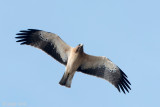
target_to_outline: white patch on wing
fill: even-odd
[[[100,68],[100,64],[97,60],[97,62],[93,62],[84,64],[82,65],[82,69],[87,69],[91,68],[94,69],[98,67],[99,68]]]
[[[96,61],[96,58],[97,57],[93,57],[91,58],[95,58],[95,59],[91,59],[94,61],[89,60],[91,61],[86,62],[82,65],[82,69],[86,69],[93,68],[91,69],[100,68],[104,65],[104,60],[101,60],[97,59]]]
[[[92,68],[93,69],[98,68],[105,67],[106,70],[110,72],[116,72],[117,68],[117,67],[114,63],[104,56],[100,57],[93,57],[91,58],[90,56],[91,60],[86,61],[81,67],[81,69],[87,69]]]

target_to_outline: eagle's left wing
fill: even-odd
[[[128,85],[131,85],[127,78],[127,76],[118,66],[113,63],[108,58],[99,56],[94,56],[88,55],[84,53],[84,59],[81,66],[79,67],[77,71],[79,71],[83,73],[88,74],[102,78],[108,81],[115,86],[118,89],[119,93],[121,89],[125,94],[125,91],[129,92],[129,88],[131,90],[130,86]]]
[[[24,44],[33,46],[42,50],[46,52],[46,53],[54,58],[61,63],[65,65],[67,64],[68,56],[69,56],[71,47],[64,42],[59,36],[53,33],[47,32],[41,30],[31,29],[27,29],[29,30],[25,30],[19,31],[21,32],[16,35],[21,35],[15,38],[20,39],[16,42],[21,42],[22,46]]]

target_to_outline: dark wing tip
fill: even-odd
[[[34,33],[38,31],[41,31],[37,29],[30,29],[26,30],[21,30],[20,33],[15,34],[20,36],[15,37],[16,39],[20,39],[15,42],[21,42],[21,45],[27,44],[28,45],[32,42],[31,39],[31,35]]]
[[[117,85],[116,86],[116,87],[120,93],[120,90],[122,90],[125,95],[127,90],[128,94],[130,89],[131,91],[130,85],[132,84],[128,81],[127,76],[122,70],[120,70],[121,74],[121,78],[119,80]]]
[[[27,29],[30,31],[40,31],[42,30],[36,29]],[[22,29],[22,31],[23,31],[23,30]]]
[[[120,93],[121,91],[119,85],[116,85],[116,89],[117,88]]]

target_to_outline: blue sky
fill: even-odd
[[[160,106],[159,101],[160,91],[159,79],[160,72],[159,68],[160,52],[160,1],[158,0],[88,0],[28,0],[24,1],[20,0],[1,0],[0,3],[0,36],[1,34],[0,47],[1,51],[0,56],[0,86],[1,84],[0,93],[0,107],[69,107],[98,107],[119,107],[156,107]],[[22,46],[15,42],[15,34],[19,32],[19,30],[25,30],[29,28],[34,28],[56,33],[68,44],[74,47],[80,43],[84,43],[84,50],[86,53],[98,56],[105,56],[112,60],[116,64],[128,75],[128,79],[132,84],[130,93],[127,94],[119,93],[116,88],[106,81],[98,78],[80,73],[76,73],[73,80],[71,89],[60,86],[59,82],[65,70],[65,67],[40,50],[29,46]]]

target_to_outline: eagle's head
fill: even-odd
[[[78,52],[82,53],[80,52],[83,52],[83,44],[79,44],[76,48],[76,53]]]

